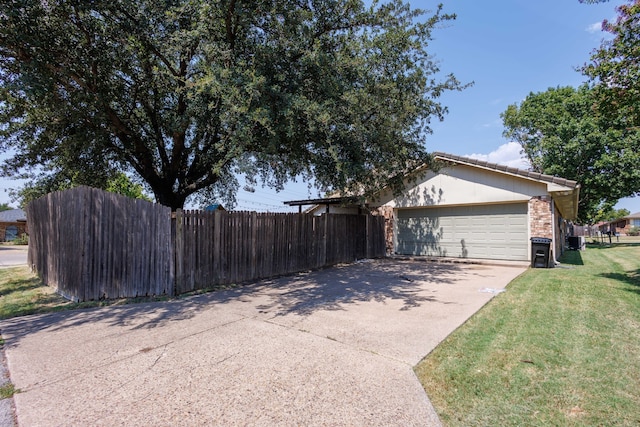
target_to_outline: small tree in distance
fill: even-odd
[[[638,160],[637,139],[624,131],[611,125],[610,121],[594,112],[595,90],[585,85],[577,89],[570,87],[551,88],[544,92],[529,94],[522,103],[510,105],[501,116],[505,127],[504,136],[522,145],[524,153],[535,171],[577,181],[581,184],[578,214],[580,223],[591,224],[597,222],[601,212],[609,212],[620,198],[633,196],[640,187],[640,171]]]

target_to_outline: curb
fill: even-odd
[[[13,397],[0,400],[0,427],[16,427],[17,423],[15,409],[15,405]],[[7,365],[4,343],[0,347],[0,387],[6,386],[7,384],[11,384],[10,375]]]

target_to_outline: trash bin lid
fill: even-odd
[[[532,243],[550,244],[552,241],[552,239],[539,237],[533,237],[530,239]]]

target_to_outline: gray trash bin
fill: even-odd
[[[552,266],[551,261],[551,244],[552,240],[547,238],[533,237],[531,240],[531,268],[549,268]]]

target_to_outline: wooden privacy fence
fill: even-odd
[[[46,284],[54,287],[67,298],[79,301],[147,295],[173,295],[174,288],[173,273],[173,254],[171,236],[171,209],[160,205],[130,198],[87,187],[78,187],[67,191],[51,193],[28,204],[26,210],[30,233],[29,240],[28,262]]]
[[[176,250],[176,293],[183,293],[214,285],[227,284],[282,275],[365,258],[385,256],[384,218],[365,215],[330,215],[316,216],[304,214],[276,214],[249,212],[227,212],[177,211],[176,216],[175,246]]]
[[[365,215],[326,215],[319,217],[303,214],[277,214],[246,212],[228,212],[176,211],[173,220],[170,208],[144,201],[132,199],[88,187],[78,187],[67,191],[52,193],[34,201],[26,207],[30,233],[28,262],[46,284],[56,287],[60,293],[73,300],[87,300],[154,295],[173,295],[214,286],[277,276],[364,258],[385,256],[384,218]]]

